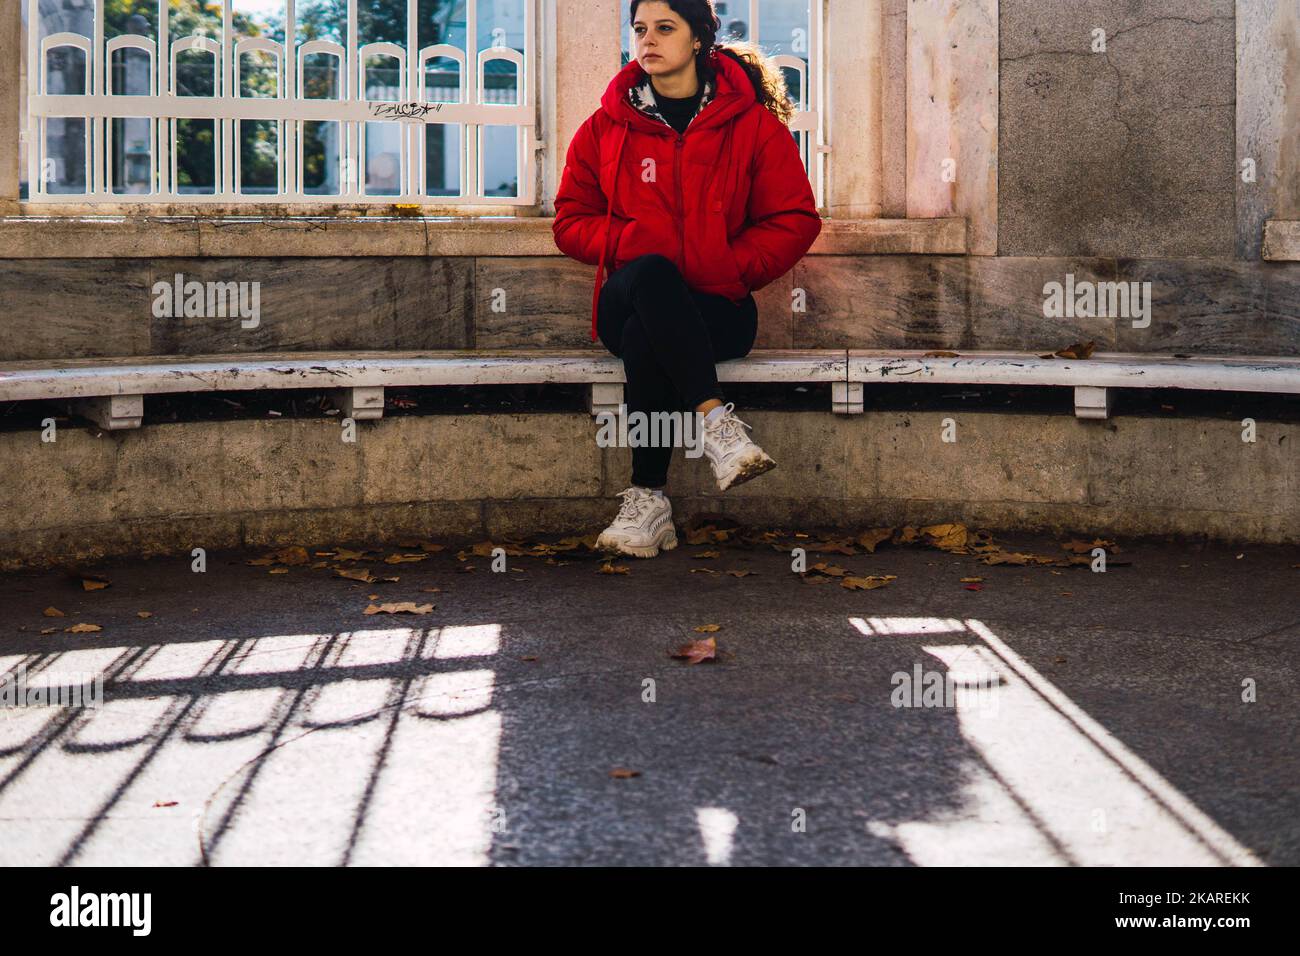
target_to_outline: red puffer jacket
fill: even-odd
[[[715,52],[709,55],[717,76],[714,98],[697,114],[683,134],[631,105],[627,92],[647,76],[635,59],[614,77],[602,98],[602,106],[583,123],[571,142],[556,199],[553,232],[557,247],[566,255],[597,268],[592,307],[592,341],[597,339],[597,306],[607,261],[616,269],[644,254],[659,253],[675,261],[689,288],[738,301],[788,272],[808,250],[822,228],[814,196],[790,129],[759,102],[745,69],[729,56]]]

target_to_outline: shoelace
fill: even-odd
[[[753,427],[733,415],[734,403],[728,403],[724,406],[724,412],[715,422],[712,426],[720,442],[725,445],[730,446],[747,437],[741,429]]]
[[[622,504],[615,520],[633,520],[639,518],[643,506],[648,503],[648,499],[653,496],[649,493],[641,492],[632,486],[618,493],[624,498]]]

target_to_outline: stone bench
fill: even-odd
[[[456,350],[431,352],[269,353],[230,355],[165,356],[0,362],[0,401],[71,400],[75,411],[106,429],[139,428],[145,395],[218,391],[316,388],[330,390],[344,416],[359,420],[382,417],[385,387],[570,383],[589,385],[589,408],[593,414],[615,411],[623,400],[624,373],[622,360],[605,353],[555,350],[493,351]],[[744,358],[717,364],[721,382],[832,383],[839,390],[847,383],[846,350],[756,350]]]
[[[616,411],[623,398],[625,380],[622,360],[596,351],[526,350],[459,350],[430,352],[260,353],[233,355],[164,356],[0,362],[0,401],[70,400],[76,412],[107,429],[140,427],[145,396],[155,394],[302,388],[329,389],[344,416],[359,420],[382,417],[385,387],[569,383],[588,385],[591,414]],[[833,412],[852,415],[864,412],[864,385],[900,383],[1073,387],[1077,417],[1100,420],[1109,417],[1112,390],[1119,388],[1166,388],[1300,394],[1300,359],[1261,357],[1182,357],[1142,354],[1098,353],[1085,360],[1046,358],[1034,353],[974,352],[946,357],[907,351],[833,350],[756,350],[744,358],[717,364],[721,383],[831,383]]]
[[[1300,393],[1300,359],[1244,356],[1221,357],[1209,356],[1186,357],[1131,353],[1095,353],[1088,359],[1043,358],[1040,353],[970,352],[953,355],[929,355],[899,351],[848,350],[848,378],[842,410],[852,414],[863,411],[863,385],[899,383],[1073,387],[1076,417],[1087,419],[1108,419],[1114,388],[1164,388],[1214,391]]]

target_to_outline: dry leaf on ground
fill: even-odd
[[[702,633],[710,633],[719,631],[721,629],[721,625],[713,623],[696,626],[692,630]]]
[[[61,617],[66,616],[65,613],[55,607],[51,606],[43,610],[42,614],[47,617]]]
[[[616,767],[609,771],[609,776],[618,779],[628,779],[641,776],[641,772],[638,770],[620,767]]]
[[[842,587],[855,590],[866,589],[874,589],[886,586],[897,579],[897,575],[887,575],[879,576],[874,575],[863,577],[844,577],[840,582]]]
[[[305,548],[298,546],[293,546],[280,549],[256,559],[247,560],[246,564],[254,566],[266,566],[275,564],[295,566],[309,563],[310,558]]]
[[[681,646],[674,652],[670,656],[676,659],[685,659],[690,664],[694,665],[706,660],[716,660],[716,639],[710,638],[695,640]]]
[[[370,615],[381,613],[395,614],[400,613],[427,614],[434,608],[434,604],[417,605],[413,602],[394,602],[376,605],[372,604],[368,606],[363,613]]]
[[[606,562],[598,569],[597,573],[611,575],[626,575],[630,574],[630,568],[625,565],[616,565],[610,562]]]
[[[102,627],[98,625],[83,622],[64,629],[67,633],[88,633],[101,631]]]

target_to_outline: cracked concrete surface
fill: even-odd
[[[1003,0],[1001,7],[1001,86],[999,255],[1232,256],[1235,243],[1235,22],[1232,0],[1190,0],[1178,3],[1132,3],[1110,0],[1079,3]],[[1092,52],[1095,28],[1106,31],[1105,52]]]

